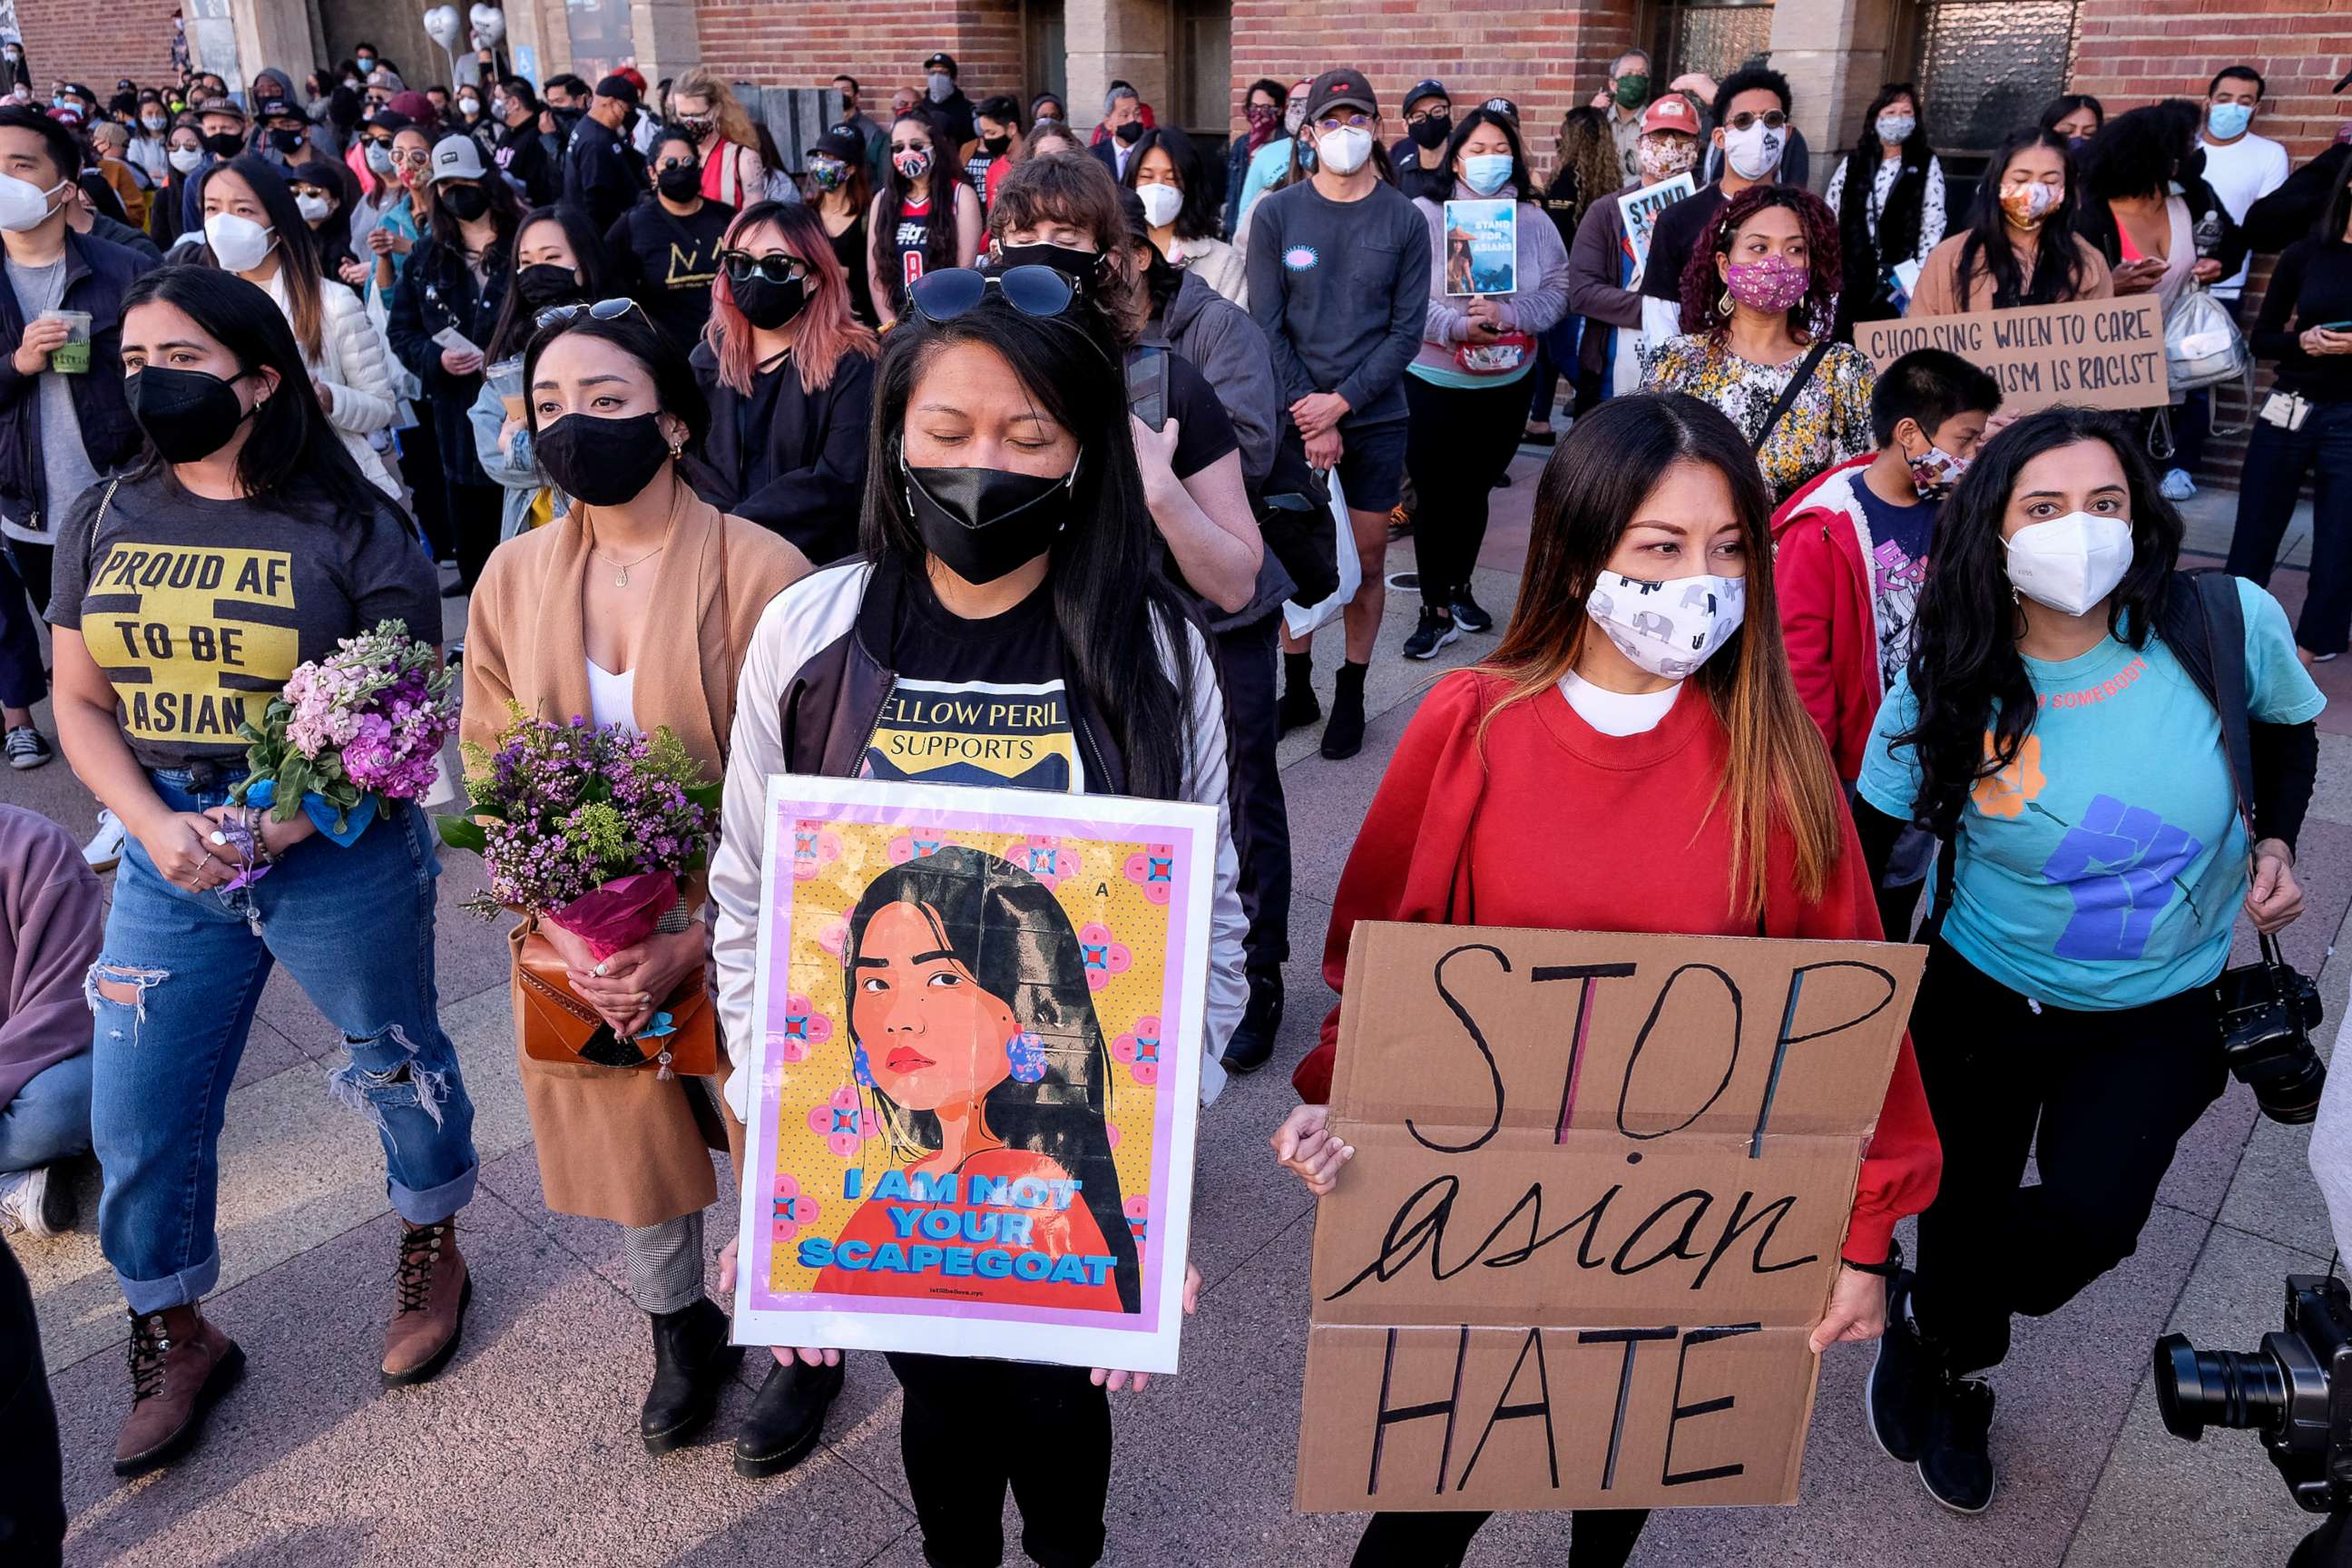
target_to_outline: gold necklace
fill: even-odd
[[[614,581],[614,587],[625,588],[629,584],[629,570],[666,549],[666,542],[634,560],[626,563],[614,562],[592,546],[591,552],[593,557],[616,566],[616,574]]]

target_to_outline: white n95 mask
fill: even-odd
[[[2095,516],[2079,511],[2022,528],[2006,541],[2007,573],[2017,593],[2069,616],[2084,616],[2107,597],[2124,579],[2135,557],[2130,522],[2121,518]]]

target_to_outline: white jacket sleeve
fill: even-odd
[[[337,428],[362,436],[392,426],[395,410],[390,353],[366,309],[346,286],[328,281],[320,288],[324,312],[322,383],[330,386],[333,405],[329,418]]]

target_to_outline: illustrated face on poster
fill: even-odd
[[[1150,802],[1159,824],[1102,821],[1104,811],[1145,804],[882,782],[777,781],[774,808],[761,987],[764,1013],[752,1099],[754,1158],[744,1199],[746,1339],[997,1355],[1138,1367],[1160,1342],[1173,1364],[1172,1281],[1181,1282],[1198,1059],[1208,868],[1194,861],[1214,835]],[[1123,1344],[1127,1359],[1069,1352],[1090,1333]],[[811,800],[821,790],[862,799]]]

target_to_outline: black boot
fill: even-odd
[[[650,1315],[656,1359],[655,1375],[641,1412],[641,1435],[647,1452],[659,1455],[682,1446],[711,1417],[721,1389],[741,1357],[743,1348],[729,1343],[730,1320],[716,1304],[705,1297],[677,1311]]]
[[[1362,744],[1366,723],[1363,693],[1367,665],[1345,661],[1337,673],[1334,702],[1321,739],[1320,754],[1329,760],[1343,760],[1356,755]]]
[[[824,1416],[844,1386],[845,1368],[842,1364],[810,1366],[797,1361],[773,1363],[736,1438],[734,1469],[750,1479],[772,1477],[791,1468],[814,1448],[821,1435]]]
[[[1283,733],[1314,723],[1321,717],[1322,710],[1312,687],[1312,657],[1310,653],[1284,654],[1284,689],[1277,706],[1278,732]]]
[[[1253,971],[1248,976],[1249,995],[1245,1011],[1228,1041],[1222,1058],[1223,1066],[1234,1074],[1248,1074],[1263,1067],[1271,1057],[1284,1012],[1284,991],[1280,971]]]

